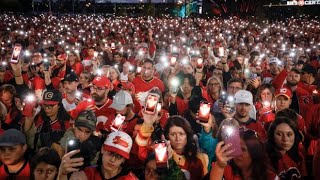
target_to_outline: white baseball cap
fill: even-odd
[[[129,159],[132,146],[133,142],[130,136],[126,133],[121,131],[116,131],[118,132],[113,132],[109,134],[104,142],[103,147],[104,150],[116,153],[122,156],[127,159]]]
[[[133,104],[133,100],[131,95],[128,92],[121,90],[114,96],[112,104],[111,103],[110,108],[112,108],[119,111],[124,109],[128,104]]]
[[[252,105],[253,105],[253,97],[252,93],[246,90],[240,90],[235,94],[234,98],[235,96],[235,103],[237,104],[242,103],[246,103]]]
[[[271,57],[269,60],[269,64],[273,63],[277,63],[278,64],[282,62],[276,57]]]

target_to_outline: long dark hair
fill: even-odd
[[[252,168],[251,178],[257,180],[264,180],[268,179],[267,172],[267,163],[267,158],[264,145],[263,144],[257,137],[256,135],[254,136],[250,135],[249,137],[247,131],[242,132],[244,133],[240,133],[241,138],[245,143],[247,147],[247,149],[251,158],[251,170]],[[233,160],[230,165],[231,165],[234,173],[243,176],[239,167],[237,167]]]
[[[61,130],[64,131],[66,130],[65,123],[65,122],[71,120],[69,119],[73,119],[72,118],[69,114],[65,109],[62,103],[61,102],[57,105],[59,106],[57,117],[57,121],[58,120],[61,126]],[[46,114],[45,110],[42,108],[40,112],[40,115],[43,121],[43,126],[41,131],[45,132],[49,132],[51,128],[50,119]]]
[[[172,126],[174,126],[181,127],[185,132],[187,136],[187,143],[184,149],[183,155],[189,160],[194,160],[196,159],[197,151],[197,147],[193,137],[194,134],[190,124],[189,123],[186,119],[180,116],[174,115],[176,116],[171,116],[168,120],[166,125],[164,129],[164,134],[167,140],[168,138],[169,140],[169,131]]]
[[[278,162],[282,157],[282,155],[279,150],[275,142],[274,137],[275,130],[277,126],[283,123],[287,124],[293,130],[295,137],[294,143],[290,150],[287,153],[292,160],[296,163],[298,164],[301,162],[302,158],[299,153],[298,147],[301,140],[301,136],[294,122],[286,117],[280,116],[279,115],[271,124],[268,131],[268,140],[266,144],[266,149],[272,166],[277,172],[278,170]]]

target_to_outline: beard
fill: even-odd
[[[288,81],[287,80],[287,85],[291,87],[295,86],[299,83],[296,81],[290,81],[292,82]]]
[[[102,96],[97,95],[99,94],[93,93],[91,96],[94,101],[96,102],[100,102],[106,97],[104,95]]]

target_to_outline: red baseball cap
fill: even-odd
[[[124,90],[128,90],[132,91],[133,95],[135,92],[135,87],[133,83],[128,81],[124,81],[122,82],[121,83],[123,91]]]
[[[57,60],[63,61],[67,59],[67,58],[66,54],[61,54],[57,56]]]
[[[92,84],[98,87],[107,87],[107,88],[111,87],[111,83],[109,79],[105,76],[96,76],[93,81]]]
[[[291,90],[285,87],[284,87],[277,89],[275,92],[275,96],[276,98],[282,95],[288,98],[289,99],[293,98],[292,97],[292,93]]]

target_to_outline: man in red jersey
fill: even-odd
[[[133,83],[135,87],[136,93],[149,91],[151,89],[154,87],[158,87],[163,93],[165,90],[165,88],[163,82],[159,79],[155,77],[154,76],[155,69],[154,68],[154,63],[153,61],[149,59],[145,59],[143,63],[141,72],[141,76],[137,76],[133,81],[132,83]]]
[[[86,109],[93,109],[97,118],[100,119],[102,118],[107,120],[105,122],[109,120],[114,120],[116,111],[108,106],[112,105],[112,100],[108,98],[108,94],[111,88],[111,83],[109,79],[107,77],[103,76],[96,76],[93,81],[92,83],[91,90],[90,94],[92,99],[88,99],[85,101],[80,102],[75,109],[70,112],[70,113],[73,118],[76,118],[80,112]]]

